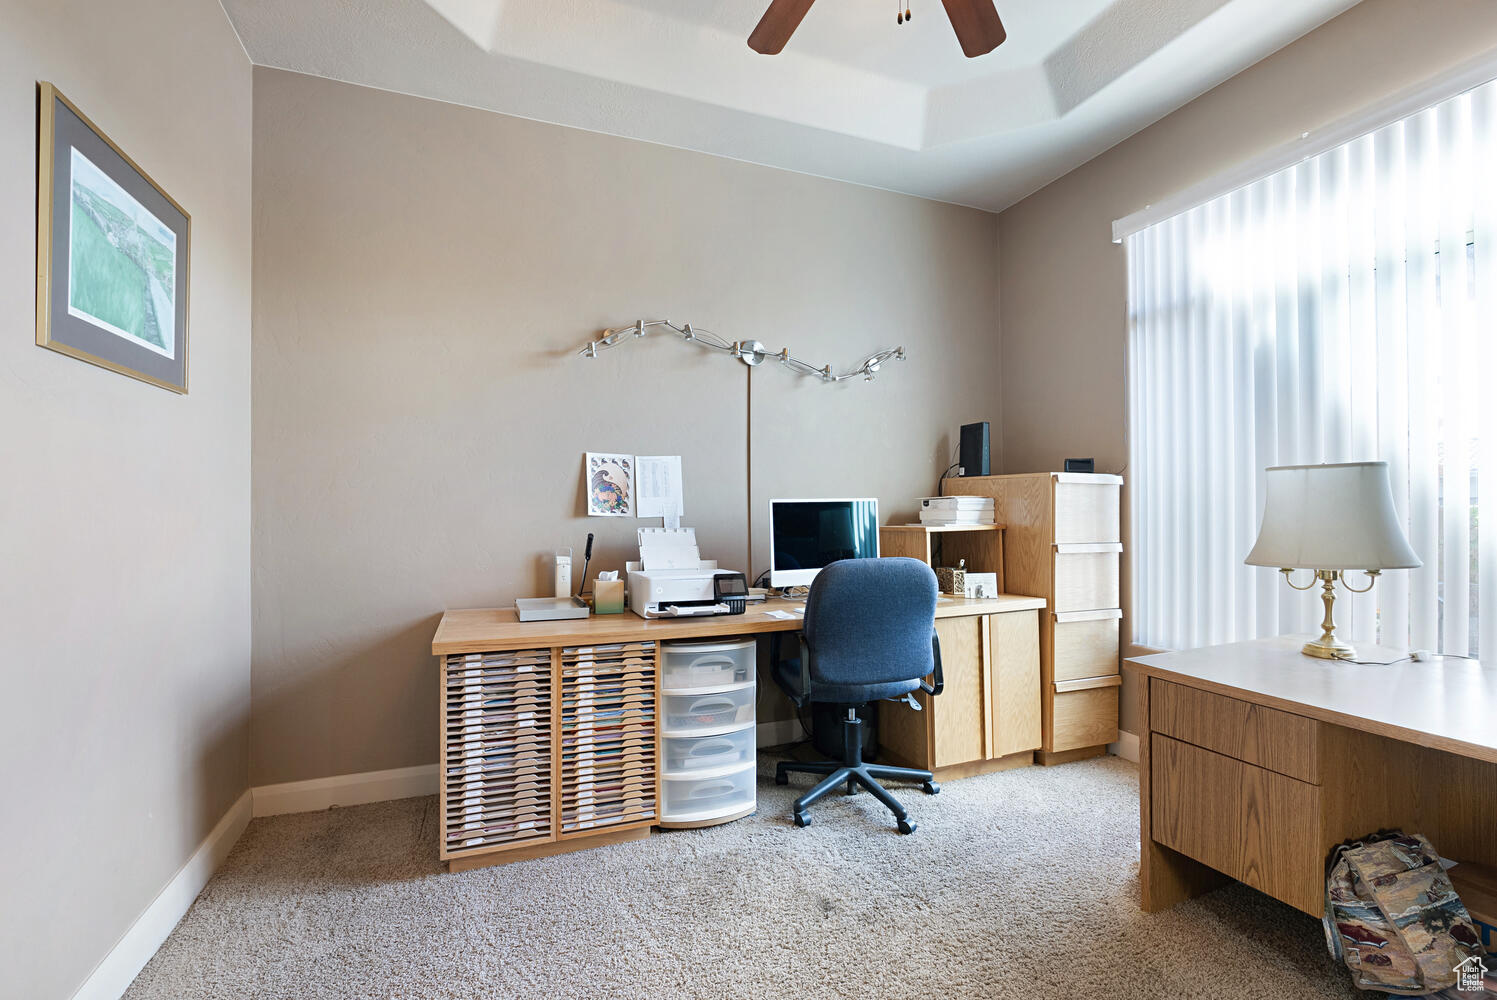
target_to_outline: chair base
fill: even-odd
[[[914,833],[916,825],[908,820],[908,812],[898,800],[880,784],[878,779],[920,782],[926,794],[939,794],[939,786],[934,781],[934,774],[928,770],[863,763],[861,756],[861,722],[850,709],[848,718],[844,720],[845,761],[806,762],[779,762],[776,767],[775,781],[777,785],[787,785],[789,773],[805,773],[825,776],[814,787],[794,802],[794,823],[802,828],[810,824],[809,808],[834,789],[845,785],[849,794],[854,794],[859,786],[864,787],[894,814],[901,834]]]

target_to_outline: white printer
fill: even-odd
[[[641,560],[626,562],[629,605],[634,612],[644,618],[681,617],[743,613],[744,603],[736,594],[748,595],[741,572],[719,571],[716,560],[702,560],[693,528],[649,528],[637,529]]]

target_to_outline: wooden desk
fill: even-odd
[[[751,605],[744,615],[646,620],[629,612],[577,620],[521,623],[513,609],[457,610],[444,614],[431,645],[439,663],[439,851],[451,870],[496,864],[647,836],[658,820],[660,738],[658,649],[662,641],[797,632],[804,619],[771,617],[771,611],[793,612],[805,602],[773,600]],[[1014,596],[969,600],[942,596],[934,614],[942,642],[946,689],[931,712],[903,712],[892,731],[909,745],[908,757],[929,750],[936,761],[978,767],[989,757],[1039,745],[1039,721],[1038,598]],[[583,762],[577,752],[576,734],[606,731],[610,749]],[[586,670],[611,677],[605,684],[624,691],[594,696]]]
[[[1424,833],[1447,858],[1489,866],[1497,864],[1497,669],[1459,658],[1377,665],[1318,660],[1299,654],[1302,637],[1264,640],[1134,658],[1127,665],[1138,674],[1143,726],[1140,736],[1141,904],[1152,913],[1236,878],[1313,916],[1324,913],[1324,863],[1335,844],[1389,827]]]
[[[772,618],[768,612],[804,610],[804,601],[774,599],[750,604],[745,614],[694,618],[646,620],[630,612],[563,621],[519,622],[514,608],[446,611],[431,644],[434,655],[587,644],[652,641],[798,632],[803,622],[799,615],[792,619]],[[943,596],[938,601],[935,617],[941,619],[1034,610],[1045,607],[1044,599],[1007,594],[993,599],[969,599]]]

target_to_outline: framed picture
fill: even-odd
[[[585,453],[585,468],[587,499],[587,515],[595,516],[633,517],[635,509],[635,461],[632,455]]]
[[[188,300],[191,218],[168,194],[50,83],[39,83],[37,322],[36,344],[179,393],[187,393]]]

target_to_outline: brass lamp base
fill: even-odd
[[[1302,647],[1302,653],[1309,656],[1326,659],[1355,659],[1355,650],[1353,646],[1338,639],[1334,634],[1330,634],[1329,639],[1324,635],[1319,639],[1308,642]]]
[[[1322,624],[1322,636],[1307,643],[1302,648],[1302,653],[1308,656],[1325,659],[1355,659],[1355,648],[1336,637],[1333,613],[1335,598],[1334,586],[1338,580],[1352,593],[1365,593],[1371,589],[1380,573],[1376,570],[1366,571],[1370,581],[1365,589],[1357,590],[1347,585],[1342,570],[1315,570],[1315,577],[1323,586],[1322,596],[1325,612]],[[1295,585],[1290,575],[1292,570],[1284,567],[1281,571],[1292,588],[1298,590],[1307,590],[1314,586],[1314,581],[1303,588]]]

